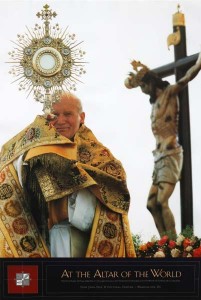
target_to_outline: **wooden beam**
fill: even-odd
[[[192,176],[191,151],[191,141],[190,120],[189,99],[188,86],[179,93],[180,110],[179,117],[179,141],[183,148],[184,152],[184,158],[182,171],[180,183],[180,189],[181,201],[180,199],[181,207],[181,226],[182,230],[189,226],[193,227],[193,199]],[[186,52],[186,30],[185,26],[180,26],[181,40],[179,44],[174,46],[175,62],[183,58],[183,59],[187,56]],[[187,69],[181,68],[176,68],[175,70],[176,82],[185,75]],[[174,25],[173,29],[175,33],[178,27],[178,26]]]
[[[192,178],[191,151],[191,142],[190,123],[189,100],[188,89],[188,85],[183,91],[179,93],[180,110],[179,123],[179,141],[183,148],[184,152],[184,160],[181,178],[180,183],[181,221],[181,226],[182,230],[186,228],[186,225],[193,226],[193,201]],[[175,61],[171,63],[162,66],[151,70],[159,75],[161,78],[173,75],[175,75],[177,81],[184,76],[186,72],[196,61],[198,57],[199,53],[194,54],[190,56],[186,56],[186,38],[185,25],[180,23],[173,26],[173,31],[176,32],[179,26],[181,37],[181,41],[176,45],[174,45],[174,51]]]
[[[175,70],[178,69],[182,70],[182,69],[186,71],[188,69],[195,63],[198,57],[199,53],[198,53],[190,56],[188,56],[184,58],[179,59],[176,61],[151,70],[152,71],[158,74],[159,77],[163,78],[168,76],[175,75]]]

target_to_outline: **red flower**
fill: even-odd
[[[193,250],[193,257],[201,257],[201,245],[200,247]]]
[[[147,249],[147,244],[142,244],[141,246],[140,244],[139,250],[142,251],[146,251]]]
[[[170,240],[168,246],[171,250],[172,249],[176,247],[176,242],[172,240]]]
[[[158,245],[161,246],[163,246],[168,240],[169,239],[167,235],[164,236],[158,241]]]
[[[153,247],[154,243],[155,242],[147,242],[146,246],[147,244],[147,248],[149,248]]]
[[[192,241],[188,238],[185,238],[183,242],[184,249],[185,248],[189,246],[192,245]]]

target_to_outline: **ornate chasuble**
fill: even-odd
[[[44,219],[49,219],[49,226],[54,223],[54,218],[51,219],[51,212],[55,210],[56,204],[70,194],[84,188],[88,188],[97,196],[98,202],[91,232],[90,240],[85,257],[134,257],[135,253],[127,215],[129,207],[130,196],[127,189],[125,172],[120,162],[114,158],[110,151],[100,143],[86,126],[82,125],[76,134],[73,142],[59,134],[52,128],[44,117],[38,116],[35,121],[3,146],[1,154],[0,171],[0,257],[45,257],[49,256],[46,244],[40,234],[40,226],[44,228]],[[20,185],[12,162],[22,154],[25,161],[22,168],[23,190]],[[65,211],[61,211],[61,221],[65,216]],[[46,217],[40,215],[42,210]]]

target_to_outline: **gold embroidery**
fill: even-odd
[[[37,189],[36,194],[46,201],[52,201],[70,194],[84,188],[88,187],[93,191],[100,201],[98,204],[94,220],[89,244],[86,255],[88,257],[134,257],[135,253],[129,226],[127,214],[129,208],[130,198],[126,183],[126,176],[123,168],[120,162],[114,158],[110,151],[99,142],[88,128],[83,124],[75,136],[75,144],[55,132],[55,128],[50,128],[47,121],[42,117],[37,117],[35,121],[2,148],[2,153],[0,165],[2,170],[1,174],[0,203],[0,223],[2,231],[13,256],[18,257],[44,257],[49,255],[47,250],[40,236],[30,211],[26,207],[23,194],[13,167],[9,163],[22,154],[26,153],[26,171],[24,177],[29,173],[29,183],[33,188]],[[71,155],[69,158],[67,149],[71,151]],[[28,225],[28,231],[26,225],[26,221]]]
[[[48,251],[41,238],[34,221],[25,202],[23,194],[16,175],[15,170],[11,164],[4,169],[5,175],[5,182],[3,187],[3,191],[7,191],[2,194],[7,196],[2,200],[4,201],[0,200],[0,241],[3,241],[0,245],[0,257],[28,257],[33,251],[37,253],[41,257],[45,257],[49,256]],[[7,185],[5,189],[5,184]],[[12,193],[10,192],[12,189]]]

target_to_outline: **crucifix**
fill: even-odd
[[[188,87],[184,87],[186,88],[179,93],[180,110],[179,121],[179,140],[184,150],[184,159],[181,179],[180,182],[181,210],[181,228],[184,229],[188,225],[193,227],[193,202],[192,179],[191,150],[190,118],[189,105],[189,100]],[[178,7],[178,12],[173,15],[173,33],[168,36],[168,46],[174,45],[174,50],[175,62],[161,66],[152,70],[153,71],[158,74],[161,78],[172,75],[175,75],[177,81],[182,78],[188,69],[194,64],[198,57],[198,53],[187,57],[186,45],[186,41],[185,20],[184,15],[179,10],[179,4]]]
[[[168,45],[174,45],[175,58],[174,62],[151,70],[139,61],[134,60],[131,62],[134,72],[130,72],[125,81],[125,86],[130,89],[140,87],[142,92],[150,96],[149,101],[151,105],[151,126],[155,141],[155,148],[153,152],[154,160],[154,168],[152,177],[152,181],[147,200],[147,208],[153,216],[156,227],[161,237],[166,233],[171,237],[176,235],[175,220],[168,203],[171,196],[174,191],[176,183],[180,180],[181,210],[181,223],[182,231],[188,225],[193,227],[193,208],[191,154],[190,127],[190,121],[188,91],[187,86],[188,82],[195,78],[201,69],[201,53],[187,57],[186,52],[185,24],[184,15],[179,10],[178,5],[178,12],[173,15],[173,33],[168,36]],[[174,74],[176,77],[176,82],[172,84],[162,78]]]

